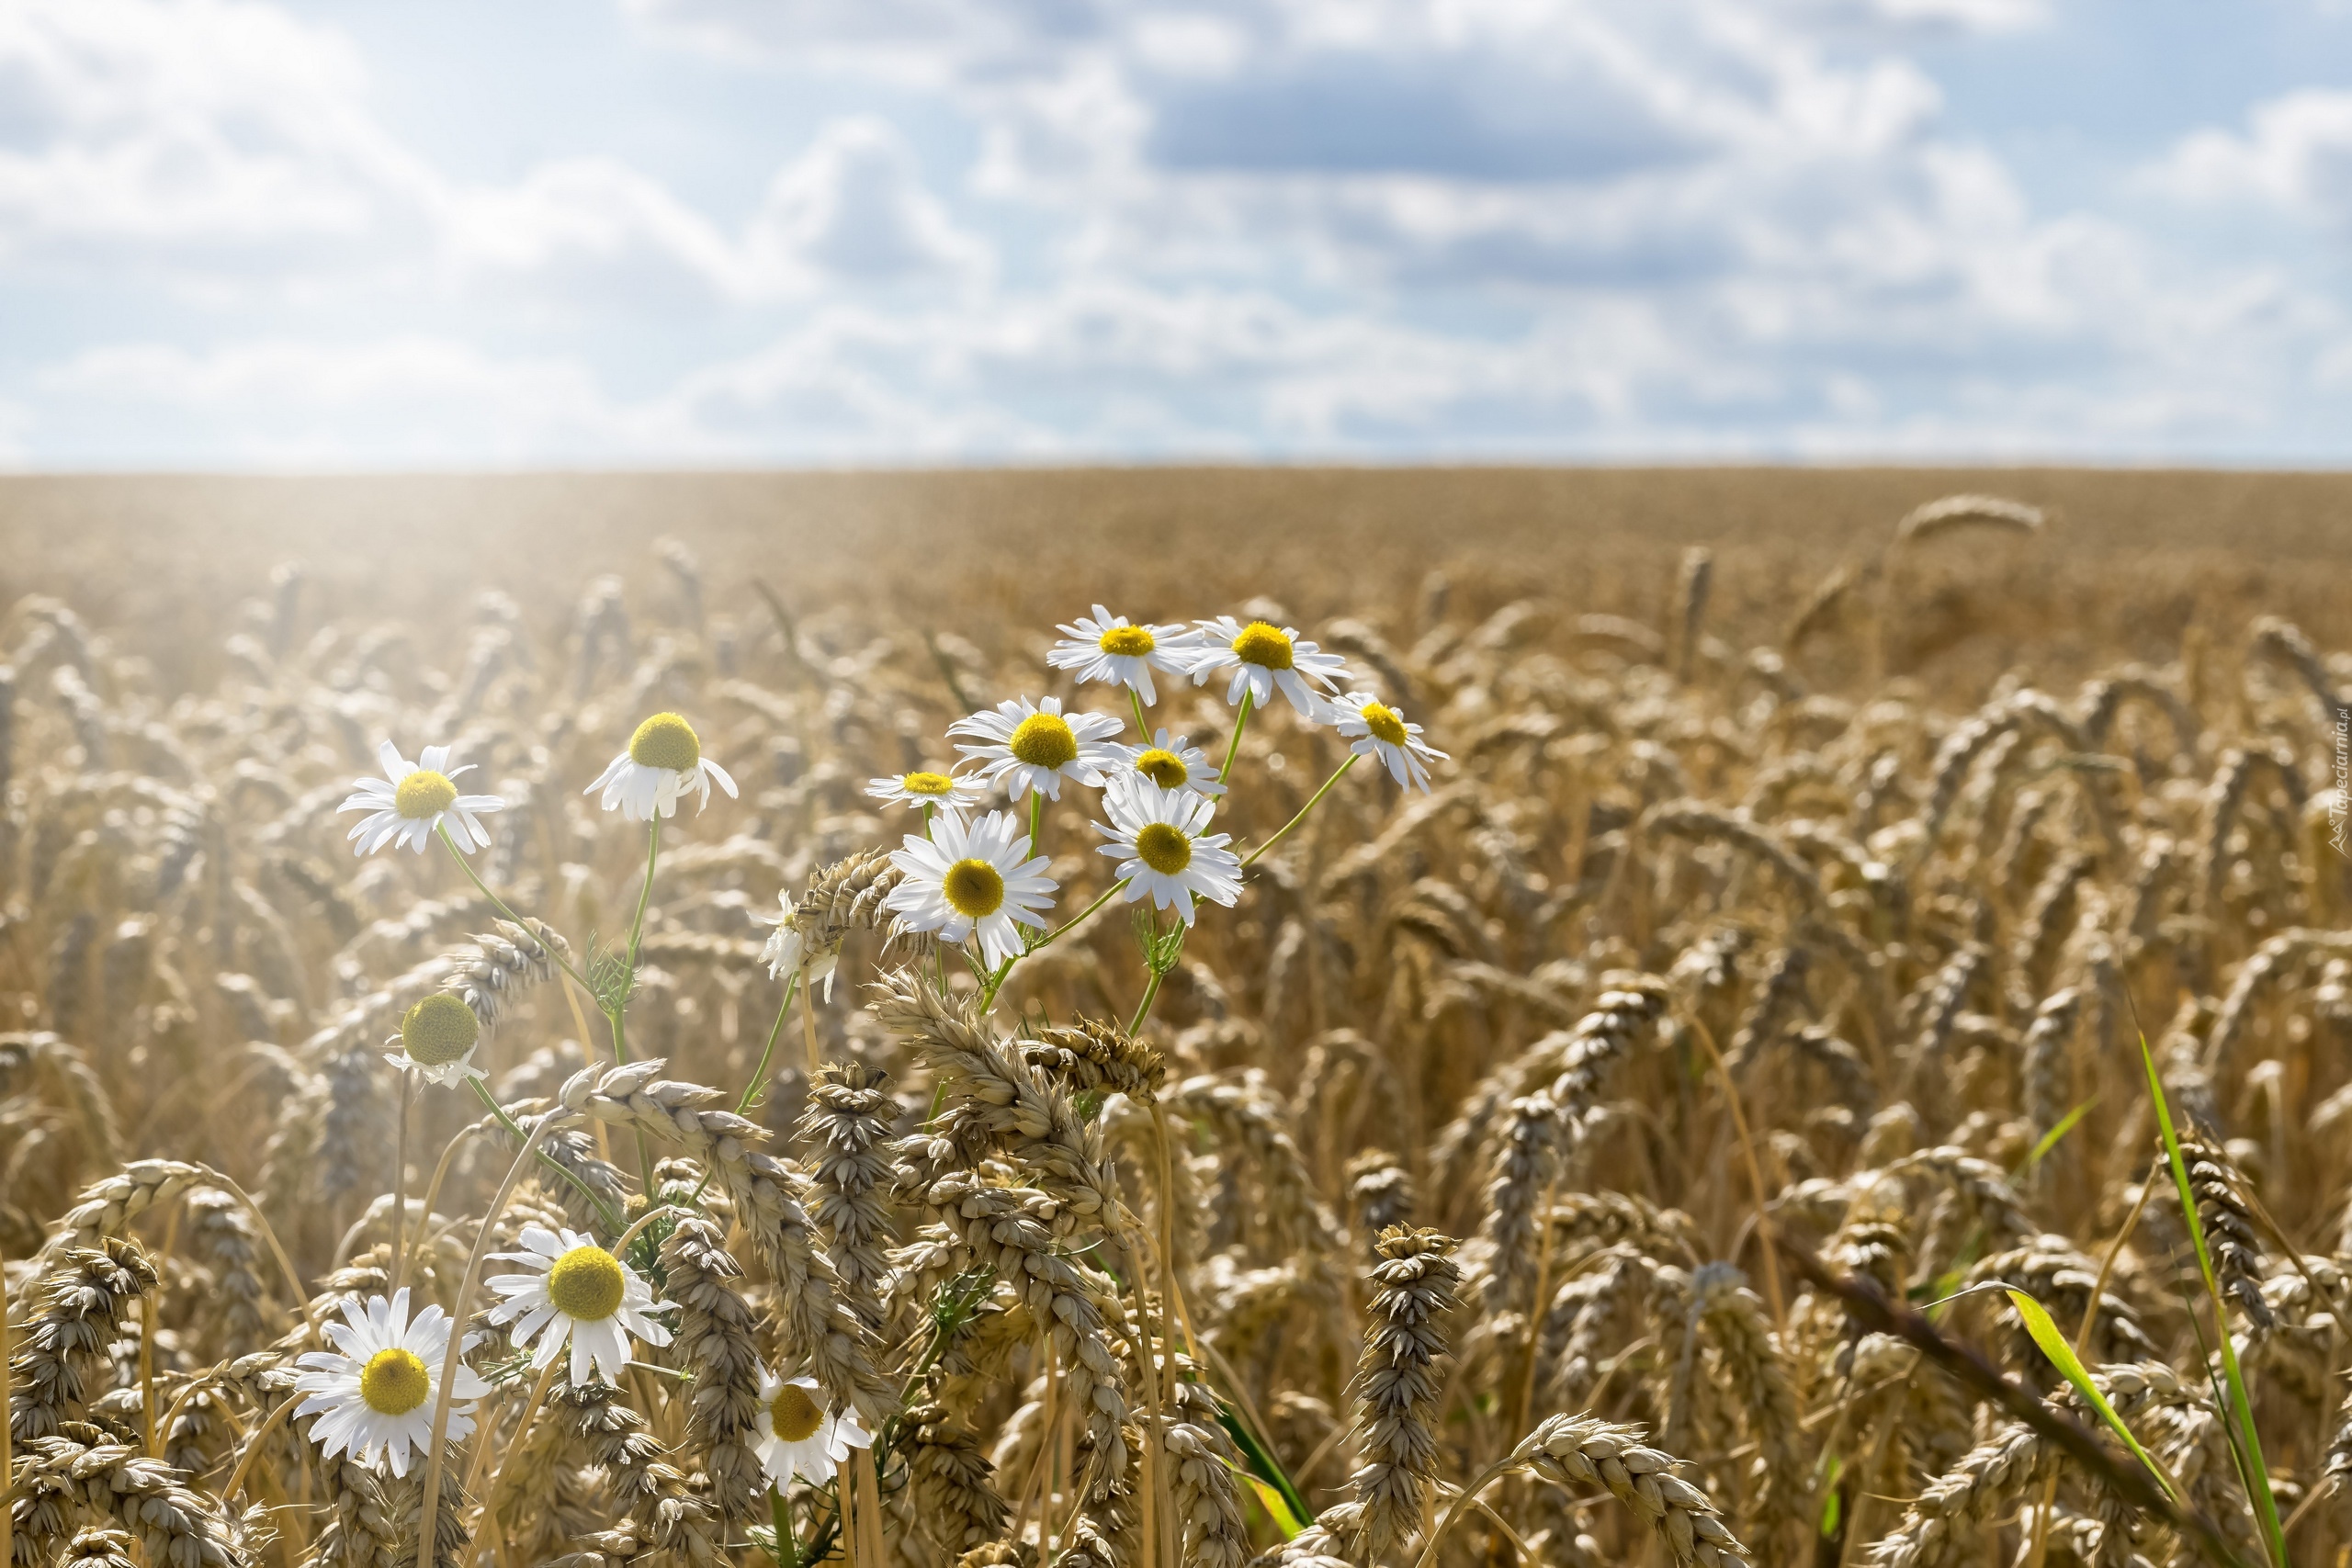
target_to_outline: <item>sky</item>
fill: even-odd
[[[2352,0],[0,0],[0,465],[20,469],[262,469],[926,464],[1122,460],[2064,460],[2342,466],[2352,446]]]

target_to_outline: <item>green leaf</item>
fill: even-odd
[[[2090,1379],[2088,1372],[2044,1308],[2036,1299],[2014,1288],[2003,1287],[2033,1340],[2077,1393],[2098,1414],[2105,1425],[2129,1448],[2168,1495],[2179,1500],[2169,1479],[2137,1439]]]
[[[1249,1472],[1253,1483],[1272,1487],[1283,1498],[1289,1518],[1299,1522],[1296,1528],[1301,1529],[1315,1517],[1281,1465],[1233,1410],[1221,1397],[1218,1401],[1218,1423],[1234,1440],[1249,1462]]]
[[[2013,1177],[2022,1176],[2047,1156],[2079,1122],[2098,1100],[2096,1095],[2070,1111],[2042,1136],[2012,1174]]]
[[[2137,1037],[2145,1075],[2163,1142],[2207,1292],[2213,1304],[2221,1356],[2248,1491],[2263,1534],[2267,1560],[2280,1568],[2289,1566],[2283,1528],[2255,1426],[2251,1404],[2227,1328],[2227,1307],[2211,1264],[2183,1153],[2152,1053],[2142,1032]]]
[[[1250,1486],[1267,1513],[1286,1541],[1295,1539],[1306,1528],[1305,1523],[1295,1514],[1283,1492],[1253,1473],[1245,1471],[1238,1472]]]
[[[1825,1497],[1818,1526],[1818,1534],[1824,1540],[1834,1540],[1837,1536],[1842,1513],[1842,1497],[1838,1489],[1838,1483],[1842,1472],[1843,1463],[1840,1458],[1833,1454],[1826,1456],[1825,1473],[1820,1480]]]

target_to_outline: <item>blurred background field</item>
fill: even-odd
[[[198,634],[277,564],[299,561],[320,615],[427,618],[470,585],[505,588],[534,615],[562,616],[590,578],[642,564],[651,540],[684,540],[707,563],[715,607],[740,615],[755,604],[739,580],[759,575],[801,608],[886,596],[943,629],[976,638],[1043,628],[1103,596],[1174,615],[1267,593],[1301,616],[1403,608],[1442,570],[1466,608],[1533,596],[1566,609],[1664,621],[1681,549],[1704,545],[1719,562],[1710,617],[1735,638],[1772,643],[1826,574],[1873,562],[1913,505],[1951,492],[1992,491],[2050,509],[2052,524],[2032,539],[1973,535],[1912,552],[1895,658],[1935,674],[1941,661],[1969,660],[1976,679],[2013,664],[2048,679],[2079,676],[2114,654],[2164,660],[2192,621],[2224,628],[2259,604],[2335,643],[2352,639],[2352,475],[2139,469],[1306,468],[278,478],[215,476],[0,477],[0,597],[57,593],[164,666],[167,684],[202,683],[218,651]],[[1814,656],[1836,664],[1838,637],[1820,637]]]

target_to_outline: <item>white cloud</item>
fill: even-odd
[[[249,278],[255,270],[298,273],[331,257],[381,254],[403,231],[412,239],[435,194],[432,173],[360,110],[367,75],[358,56],[336,36],[298,21],[275,6],[231,0],[22,0],[0,9],[0,102],[9,106],[0,145],[0,252],[16,268],[118,271],[229,281]]]
[[[443,166],[403,139],[378,88],[404,64],[266,0],[15,0],[0,6],[0,310],[63,295],[80,310],[0,371],[0,457],[246,461],[819,460],[1121,454],[2145,452],[2179,443],[2331,442],[2352,389],[2352,339],[2337,283],[2244,248],[2190,256],[2140,210],[2100,199],[2052,209],[2023,170],[1962,122],[1923,61],[1925,39],[2058,39],[2039,0],[630,0],[613,72],[684,72],[825,106],[726,181],[697,183],[573,130],[496,176]],[[2189,197],[2247,196],[2321,218],[2352,216],[2352,93],[2273,94],[2245,125],[2179,142],[2154,178]],[[664,107],[697,138],[733,139],[717,95]]]
[[[583,366],[560,359],[500,360],[469,344],[427,337],[345,342],[255,342],[202,354],[163,344],[94,348],[40,374],[35,434],[71,450],[76,427],[104,434],[110,426],[133,426],[167,458],[202,452],[221,462],[285,466],[448,461],[453,453],[472,461],[508,463],[678,450],[695,433],[665,423],[661,411],[624,409],[609,402]]]
[[[834,120],[824,127],[808,152],[777,175],[751,231],[750,249],[783,272],[809,275],[811,283],[984,282],[992,265],[988,245],[958,226],[943,204],[927,189],[908,143],[888,123],[869,116]]]
[[[2154,172],[2157,183],[2185,197],[2210,202],[2257,200],[2335,222],[2352,221],[2352,90],[2310,89],[2287,94],[2254,107],[2245,134],[2208,128],[2183,140]]]

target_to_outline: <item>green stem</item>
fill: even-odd
[[[1139,692],[1136,687],[1128,686],[1133,713],[1138,727],[1139,744],[1148,747],[1151,743],[1153,736],[1152,728],[1148,719]]]
[[[1006,959],[994,972],[987,977],[983,986],[979,1010],[984,1013],[990,1008],[1004,981],[1018,960],[1019,954]]]
[[[625,984],[632,990],[638,968],[644,923],[658,859],[660,817],[657,812],[650,820],[648,862],[629,937],[625,971]],[[626,1043],[625,1011],[627,999],[626,992],[619,1002],[605,1009],[613,1037],[616,1066],[631,1060]]]
[[[737,1115],[747,1114],[766,1079],[766,1072],[794,998],[805,973],[805,969],[797,969],[786,983],[783,998],[762,1054],[737,1107]]]
[[[795,995],[805,972],[797,968],[786,983],[784,997],[759,1060],[738,1103],[736,1114],[746,1115],[766,1079],[767,1069]],[[698,1207],[702,1196],[716,1174],[716,1166],[706,1170],[688,1201],[688,1207]]]
[[[449,837],[445,826],[435,830],[454,860],[485,898],[508,920],[527,931],[531,929],[526,920],[488,887],[476,872],[469,860]],[[594,993],[585,979],[562,953],[550,947],[547,950],[560,968],[593,997]]]
[[[771,1517],[775,1534],[777,1561],[781,1568],[797,1568],[799,1561],[794,1532],[791,1506],[784,1486],[771,1484]]]
[[[983,1012],[990,1006],[1004,979],[1018,960],[1048,946],[1095,913],[1128,885],[1128,879],[1123,879],[1107,889],[1082,911],[1053,931],[1024,952],[1005,963],[984,987],[981,1007]]]
[[[1046,802],[1046,797],[1042,790],[1033,789],[1029,829],[1030,854],[1034,855],[1041,853],[1040,840],[1043,814]]]
[[[1223,765],[1218,775],[1219,782],[1230,786],[1234,765],[1244,729],[1252,710],[1254,692],[1245,689],[1237,715]]]
[[[636,968],[640,948],[642,933],[658,858],[661,818],[658,812],[649,821],[649,852],[646,871],[632,926],[628,955],[629,969],[633,975]]]
[[[1351,752],[1301,808],[1297,814],[1271,838],[1240,861],[1240,865],[1245,869],[1272,849],[1304,820],[1337,782],[1359,761],[1362,754]]]
[[[1131,1039],[1142,1026],[1153,1006],[1164,977],[1164,972],[1155,967],[1152,971],[1145,992],[1128,1026],[1127,1032]]]
[[[570,1170],[541,1151],[537,1156],[538,1162],[569,1183],[585,1198],[613,1234],[618,1235],[625,1227],[605,1205],[600,1196],[583,1183]],[[466,1081],[505,1130],[513,1136],[527,1145],[529,1135],[491,1095],[481,1078],[469,1076]]]
[[[1057,928],[1029,950],[1033,953],[1045,947],[1064,935],[1095,913],[1128,885],[1128,879],[1123,879],[1107,889],[1077,916]]]

